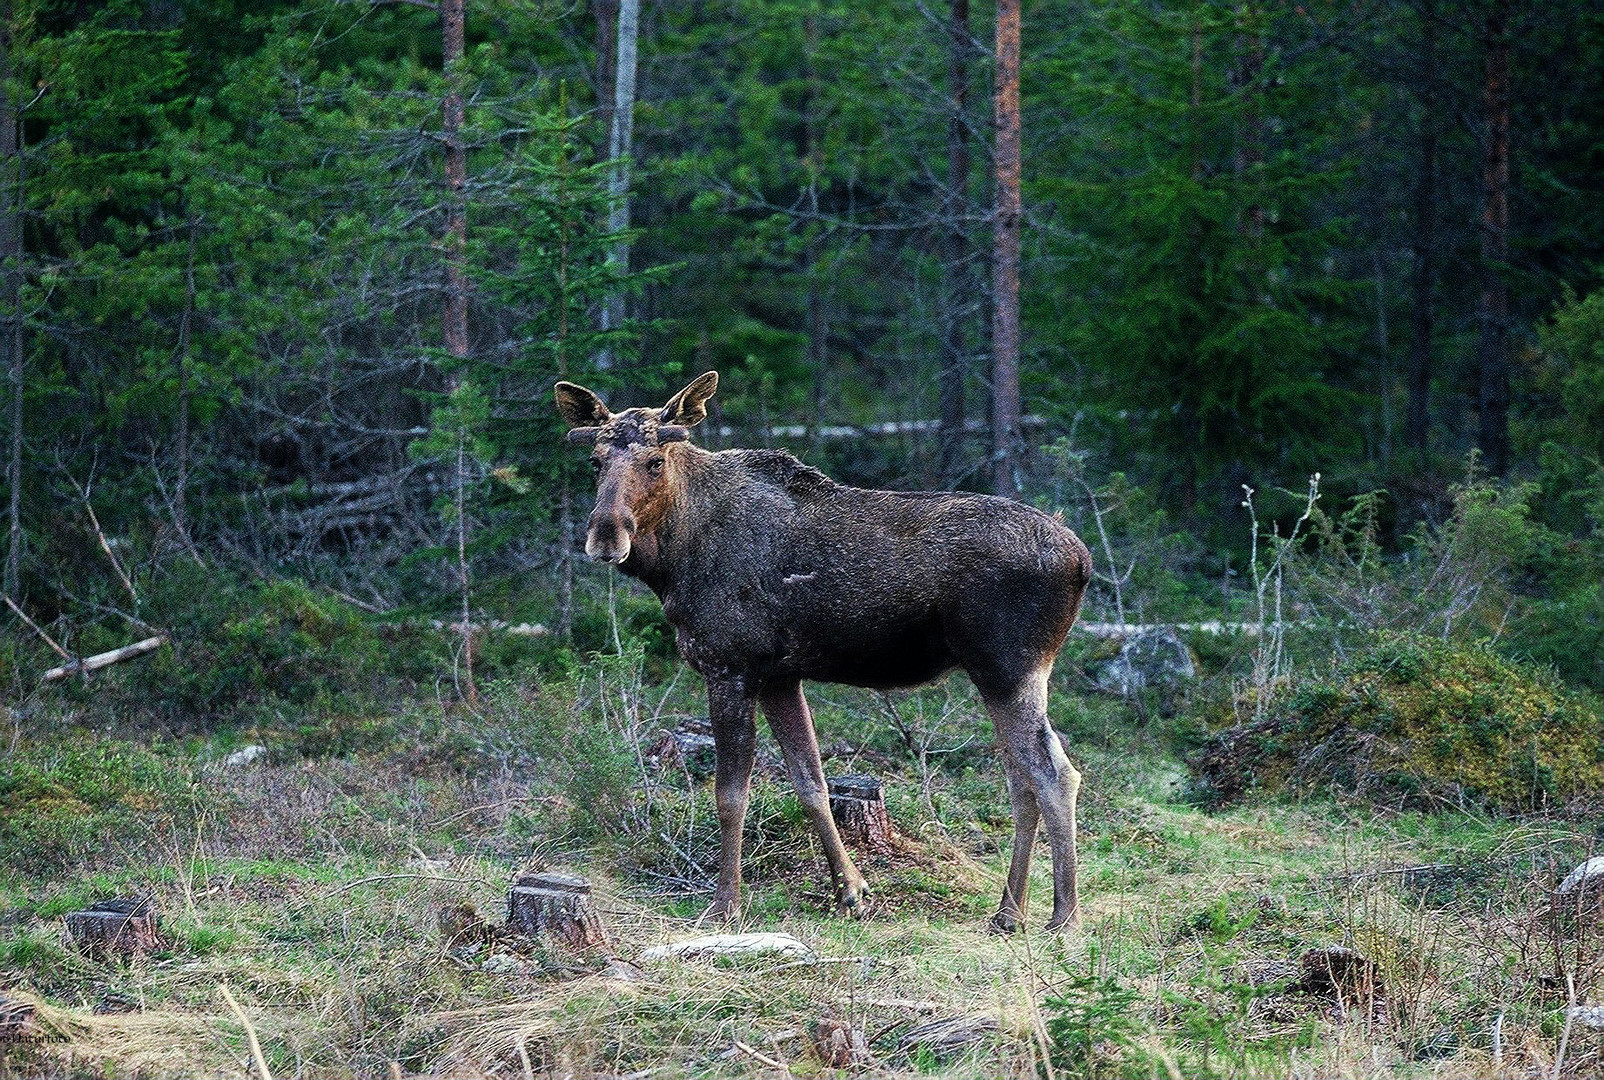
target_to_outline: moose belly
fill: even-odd
[[[876,689],[887,689],[917,685],[931,681],[951,670],[957,662],[937,625],[904,629],[888,635],[861,636],[844,629],[832,639],[813,638],[805,643],[794,640],[788,642],[780,665],[789,674],[816,681],[838,683]]]

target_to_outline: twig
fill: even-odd
[[[9,608],[15,613],[45,641],[48,646],[70,664],[75,663],[75,658],[52,638],[36,623],[8,596],[2,597]]]
[[[534,1080],[534,1073],[527,1047],[527,1038],[520,1037],[517,1042],[518,1057],[526,1080]]]
[[[734,1040],[735,1048],[749,1056],[763,1065],[789,1073],[791,1072],[790,1066],[764,1054],[739,1040]]]
[[[272,1075],[263,1055],[256,1031],[225,983],[220,985],[219,990],[227,1004],[241,1024],[246,1035],[251,1055],[262,1080],[272,1080]]]
[[[1569,1039],[1576,1015],[1576,996],[1573,977],[1567,969],[1566,974],[1566,981],[1568,993],[1568,1003],[1566,1019],[1558,1047],[1556,1058],[1550,1076],[1551,1080],[1558,1080],[1561,1074],[1566,1053]]]

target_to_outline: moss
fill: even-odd
[[[1566,691],[1548,671],[1499,656],[1489,645],[1452,643],[1422,636],[1385,634],[1345,664],[1285,695],[1265,719],[1228,728],[1192,759],[1195,772],[1225,800],[1252,786],[1271,793],[1297,784],[1326,783],[1383,801],[1470,800],[1503,810],[1526,810],[1604,793],[1604,726],[1593,703]]]

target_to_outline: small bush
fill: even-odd
[[[1261,721],[1238,724],[1221,733],[1190,760],[1211,801],[1230,801],[1251,788],[1273,793],[1300,786],[1328,784],[1374,800],[1398,803],[1471,802],[1502,810],[1528,810],[1604,792],[1604,725],[1593,704],[1566,692],[1550,672],[1497,655],[1487,643],[1459,644],[1421,636],[1387,633],[1327,676],[1311,679],[1282,697]]]

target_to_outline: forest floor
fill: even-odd
[[[876,893],[867,919],[835,918],[820,850],[781,778],[760,774],[748,823],[744,930],[789,932],[815,950],[816,963],[783,958],[614,964],[695,933],[717,848],[708,784],[637,755],[612,783],[580,770],[563,787],[513,748],[520,733],[495,712],[417,725],[341,718],[302,724],[157,739],[134,731],[20,732],[0,796],[0,996],[35,1006],[35,1041],[0,1042],[0,1076],[616,1077],[827,1075],[1025,1077],[1441,1077],[1599,1075],[1603,1033],[1565,1022],[1570,992],[1555,971],[1597,969],[1597,941],[1566,927],[1551,903],[1553,884],[1592,849],[1596,822],[1377,809],[1323,798],[1206,811],[1188,801],[1185,768],[1115,702],[1080,709],[1070,739],[1082,745],[1082,930],[1047,935],[1048,855],[1038,851],[1029,932],[1007,938],[989,933],[1011,835],[1002,788],[974,702],[947,686],[888,705],[873,695],[831,691],[816,702],[831,774],[871,770],[886,779],[898,850],[859,860]],[[611,944],[592,956],[520,955],[509,945],[448,952],[439,913],[469,903],[497,922],[517,873],[550,867],[591,880]],[[130,959],[93,959],[65,944],[62,915],[99,898],[149,895],[163,914],[164,949]],[[1301,958],[1333,945],[1355,949],[1375,965],[1369,989],[1326,994],[1306,985]],[[637,746],[696,706],[683,687],[659,697],[636,726]],[[896,748],[884,710],[931,720]],[[226,766],[228,752],[258,740],[270,749],[258,762]]]

